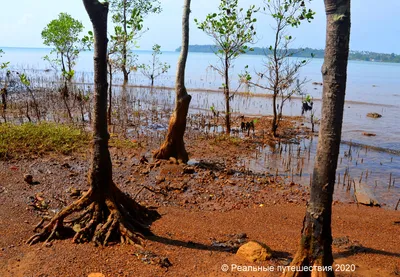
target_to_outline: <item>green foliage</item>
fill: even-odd
[[[304,100],[302,101],[305,103],[309,103],[310,104],[313,100],[310,94],[307,94]]]
[[[216,51],[216,55],[227,57],[230,59],[235,58],[241,54],[248,52],[253,50],[246,45],[254,42],[254,37],[256,33],[254,26],[256,19],[252,15],[258,11],[253,4],[250,8],[243,12],[243,8],[238,9],[238,0],[221,0],[218,13],[212,13],[207,15],[205,21],[199,22],[196,18],[195,20],[197,27],[213,38],[217,46]]]
[[[153,86],[154,79],[155,79],[162,74],[167,73],[171,66],[167,63],[166,62],[162,63],[160,60],[159,56],[162,55],[161,49],[161,45],[155,44],[152,48],[153,52],[152,55],[152,59],[149,64],[142,64],[137,67],[140,68],[140,69],[143,75],[150,79]]]
[[[136,68],[135,64],[138,57],[128,49],[137,48],[137,40],[146,29],[144,29],[144,18],[151,13],[157,13],[161,12],[160,2],[157,0],[112,0],[108,2],[111,4],[112,20],[114,27],[113,34],[110,34],[109,51],[109,58],[111,63],[117,68],[126,70],[129,75],[131,69]]]
[[[112,147],[119,149],[136,149],[140,147],[140,142],[139,144],[136,140],[132,140],[118,137],[118,136],[111,135],[109,142],[109,146]]]
[[[308,63],[308,59],[300,59],[293,61],[288,59],[299,55],[303,51],[302,49],[296,50],[290,48],[289,46],[293,40],[292,36],[288,34],[289,27],[298,27],[302,21],[306,20],[310,23],[316,13],[311,10],[306,8],[305,1],[299,0],[265,0],[263,10],[275,20],[275,24],[273,27],[275,31],[275,39],[273,45],[269,46],[267,51],[263,51],[267,57],[267,61],[264,72],[257,72],[261,82],[266,78],[267,84],[252,83],[252,78],[246,67],[246,70],[244,74],[239,75],[240,79],[248,84],[252,84],[259,87],[272,91],[275,99],[278,94],[282,97],[281,110],[285,101],[291,97],[294,93],[300,93],[301,87],[305,80],[301,83],[299,82],[298,75],[300,68]],[[313,52],[310,57],[314,57]]]
[[[56,54],[55,59],[49,56],[45,56],[44,59],[50,63],[55,70],[61,69],[62,75],[68,81],[72,79],[74,75],[73,67],[74,67],[79,54],[84,48],[88,41],[85,39],[80,39],[80,34],[83,30],[83,25],[80,21],[76,20],[66,13],[60,13],[57,19],[51,21],[43,30],[41,34],[42,35],[43,43],[48,46],[52,47],[51,54]]]
[[[228,134],[230,131],[230,116],[229,101],[233,98],[230,94],[229,81],[229,70],[233,62],[239,55],[254,50],[248,47],[248,44],[253,43],[256,32],[254,26],[256,20],[253,16],[258,10],[253,4],[245,11],[241,8],[238,7],[238,0],[221,0],[219,7],[218,13],[214,13],[208,14],[203,22],[200,22],[196,19],[194,20],[198,28],[203,31],[213,39],[216,45],[215,54],[219,57],[220,65],[215,66],[211,66],[211,68],[217,71],[224,79],[223,87],[226,101],[226,130]]]
[[[7,68],[9,64],[9,62],[3,62],[5,63],[0,63],[0,70]],[[0,58],[2,57],[4,53],[2,49],[0,49]]]
[[[5,159],[21,157],[28,157],[53,153],[67,155],[77,152],[85,152],[90,144],[92,139],[91,134],[79,128],[73,126],[51,123],[39,123],[41,124],[26,123],[21,125],[7,124],[0,124],[0,159]],[[111,136],[109,143],[110,147],[114,147],[124,149],[131,149],[140,147],[139,143],[133,140],[124,139],[113,136]]]
[[[88,35],[87,35],[82,38],[82,42],[85,47],[86,48],[90,51],[93,46],[94,42],[94,36],[92,31],[88,31]]]
[[[298,53],[291,51],[289,45],[294,39],[287,31],[292,27],[298,27],[303,20],[311,21],[315,13],[311,9],[307,9],[305,5],[305,1],[299,0],[264,0],[265,5],[262,9],[275,20],[273,27],[275,32],[273,45],[269,46],[268,51],[265,51],[267,62],[266,60],[264,70],[256,73],[258,77],[258,81],[252,81],[252,77],[246,68],[244,73],[239,75],[241,82],[250,85],[256,86],[271,92],[273,97],[273,112],[272,131],[275,136],[281,119],[282,119],[283,109],[285,102],[290,99],[293,94],[301,94],[302,88],[307,79],[299,80],[299,70],[308,63],[309,60],[305,59],[294,60],[290,59]],[[277,104],[278,96],[280,101]]]
[[[24,74],[19,74],[19,76],[21,83],[28,87],[30,86],[30,82],[26,75]]]
[[[67,155],[77,151],[84,151],[88,146],[90,142],[90,135],[82,130],[71,126],[63,125],[59,125],[52,123],[45,123],[37,124],[27,123],[22,125],[4,124],[0,124],[0,158],[27,157],[33,155],[40,155],[51,152]]]
[[[222,142],[236,146],[239,146],[243,141],[241,138],[233,136],[222,134],[221,134],[214,137],[214,141],[211,141],[210,144],[220,146]]]
[[[271,16],[278,22],[284,22],[292,26],[292,27],[296,27],[300,26],[301,22],[305,20],[309,22],[314,18],[315,13],[310,9],[306,8],[305,2],[311,2],[311,0],[307,1],[301,0],[267,0],[269,1],[264,1],[266,6],[264,7],[264,11],[271,12]]]

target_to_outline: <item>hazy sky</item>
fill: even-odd
[[[0,47],[43,47],[41,36],[41,32],[45,26],[61,12],[66,12],[82,22],[89,29],[91,25],[81,0],[22,0],[16,1],[0,0],[2,4],[2,14],[0,18]],[[352,0],[352,29],[350,46],[352,50],[362,50],[400,54],[400,13],[400,0]],[[145,25],[151,29],[140,39],[139,44],[141,49],[149,50],[156,43],[160,44],[163,50],[173,50],[181,44],[181,19],[183,0],[161,0],[163,9],[161,14],[149,16],[145,21]],[[323,0],[313,0],[311,6],[317,13],[313,22],[304,24],[298,29],[290,32],[296,39],[293,46],[301,47],[323,48],[325,43],[325,18]],[[193,19],[203,20],[207,13],[216,11],[219,1],[215,0],[192,0],[190,44],[209,44],[213,42],[194,26]],[[270,26],[271,22],[266,15],[259,14],[257,26],[258,38],[257,46],[269,46],[272,41],[272,30]],[[257,5],[261,4],[263,0],[239,0],[239,6],[247,7],[252,3]]]

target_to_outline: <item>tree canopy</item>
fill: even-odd
[[[84,28],[83,24],[66,13],[60,13],[57,19],[52,20],[43,30],[41,34],[43,39],[44,44],[53,48],[51,54],[56,53],[57,57],[53,59],[46,55],[44,59],[49,61],[53,68],[57,69],[61,66],[62,73],[65,78],[69,80],[74,76],[73,68],[80,52],[84,47],[83,42],[80,37],[80,35]]]

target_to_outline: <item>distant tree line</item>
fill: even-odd
[[[379,53],[367,51],[349,51],[349,60],[373,61],[374,62],[383,62],[400,63],[400,55],[399,55],[393,53],[389,54],[385,53]],[[293,52],[293,57],[307,57],[324,58],[324,49],[302,48],[297,49],[289,49],[292,54]],[[189,52],[215,53],[219,49],[214,45],[189,45]],[[253,51],[247,51],[246,54],[253,55],[268,55],[273,53],[269,48],[253,47]],[[180,51],[180,47],[174,51]]]

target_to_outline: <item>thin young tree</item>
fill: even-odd
[[[122,72],[124,77],[124,84],[128,83],[131,70],[135,66],[136,56],[131,50],[132,48],[136,47],[136,41],[144,33],[143,24],[144,18],[151,13],[157,13],[161,12],[161,9],[159,0],[111,0],[110,3],[111,4],[112,20],[114,24],[114,32],[110,37],[111,43],[112,41],[114,52],[113,50],[112,58]]]
[[[5,75],[4,82],[1,82],[1,78],[0,80],[0,84],[1,83],[3,83],[3,87],[0,90],[1,102],[0,106],[2,111],[2,116],[4,120],[4,122],[7,122],[6,109],[7,111],[7,101],[8,89],[8,85],[10,72],[8,69]],[[2,62],[4,63],[0,63],[0,70],[3,70],[7,68],[9,64],[9,62]],[[0,59],[4,53],[2,49],[0,49]]]
[[[230,100],[232,99],[229,81],[230,70],[233,64],[234,60],[247,51],[252,49],[248,47],[248,44],[254,43],[254,38],[256,34],[254,27],[256,20],[253,15],[257,10],[254,5],[250,6],[244,13],[242,8],[238,8],[238,0],[221,0],[218,13],[212,13],[207,15],[205,21],[199,22],[195,19],[197,26],[214,40],[217,49],[215,53],[219,57],[220,64],[215,66],[210,66],[215,70],[223,77],[223,85],[225,100],[225,117],[226,133],[229,134],[231,130],[230,117],[231,112],[230,107]]]
[[[74,67],[80,52],[86,47],[83,40],[79,37],[84,28],[82,23],[66,13],[60,13],[57,19],[52,20],[43,30],[41,34],[44,44],[53,48],[49,54],[56,54],[55,58],[47,55],[44,58],[56,71],[61,70],[61,76],[64,84],[61,88],[60,92],[70,120],[72,120],[72,116],[71,109],[68,104],[69,90],[69,86],[75,74]]]
[[[170,67],[170,65],[169,64],[165,62],[161,62],[159,56],[162,55],[161,49],[161,45],[155,44],[152,48],[153,52],[152,54],[152,58],[150,62],[150,64],[143,64],[139,66],[140,70],[144,76],[150,79],[151,85],[153,88],[155,79],[159,77],[162,74],[167,73]]]
[[[299,248],[291,264],[293,266],[318,266],[312,271],[288,271],[284,276],[334,276],[334,270],[322,270],[331,267],[333,262],[332,249],[332,233],[331,228],[332,202],[337,164],[340,144],[347,77],[347,67],[349,51],[350,25],[350,0],[324,0],[327,19],[326,44],[324,62],[322,67],[323,83],[322,116],[320,125],[319,138],[311,188],[311,193],[304,220]]]
[[[306,19],[309,23],[313,18],[314,12],[306,8],[305,1],[301,0],[264,0],[264,11],[273,18],[274,22],[273,28],[274,32],[273,43],[266,52],[266,60],[264,64],[264,70],[257,72],[258,80],[252,81],[249,73],[245,78],[241,78],[248,84],[256,86],[272,93],[272,99],[273,117],[271,129],[273,136],[277,136],[277,132],[283,113],[283,108],[286,102],[295,94],[301,93],[302,87],[307,79],[300,80],[299,73],[300,69],[308,63],[308,59],[295,59],[291,58],[302,51],[289,48],[294,39],[289,33],[289,28],[298,27]]]
[[[82,23],[66,13],[60,13],[57,19],[52,20],[43,30],[41,34],[45,45],[53,47],[50,54],[56,54],[55,59],[47,55],[43,58],[49,62],[54,69],[57,70],[61,69],[62,76],[65,82],[70,82],[74,75],[74,71],[73,69],[76,63],[79,54],[85,47],[81,38],[79,37],[84,27]]]
[[[106,245],[110,239],[117,239],[127,243],[140,244],[144,238],[143,234],[151,234],[146,223],[159,214],[141,206],[118,188],[112,180],[112,165],[108,146],[109,134],[107,128],[107,28],[108,2],[101,3],[96,0],[82,0],[93,25],[94,41],[94,111],[93,130],[94,130],[92,147],[91,166],[88,179],[90,188],[82,197],[56,214],[44,228],[42,232],[34,235],[26,242],[31,244],[41,241],[49,242],[63,233],[66,225],[74,226],[75,235],[72,241],[77,242],[93,241],[97,244]],[[77,217],[67,220],[66,218],[76,212],[80,213]]]
[[[187,92],[185,85],[185,71],[189,45],[189,26],[190,4],[191,0],[184,0],[182,23],[182,46],[178,63],[177,68],[175,90],[176,94],[175,109],[170,119],[168,131],[164,142],[161,146],[154,154],[154,158],[161,159],[168,159],[171,157],[182,160],[184,162],[188,162],[188,154],[185,148],[184,139],[184,135],[186,127],[188,110],[191,99],[191,97]]]

